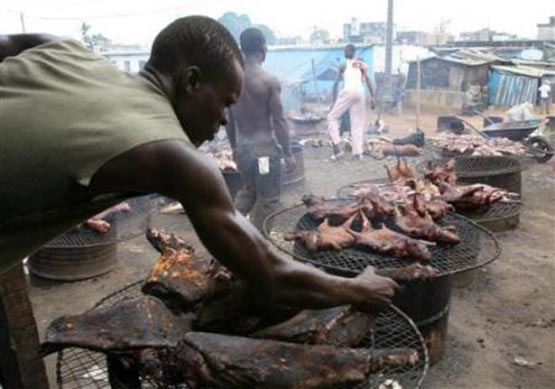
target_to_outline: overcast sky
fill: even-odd
[[[85,21],[92,26],[92,33],[101,33],[114,41],[122,43],[136,43],[149,45],[156,33],[172,20],[180,16],[200,14],[217,18],[227,11],[248,14],[254,23],[266,24],[280,36],[300,35],[306,38],[315,26],[326,28],[335,36],[340,36],[343,23],[349,21],[351,17],[358,17],[360,21],[384,21],[386,17],[387,0],[341,0],[336,2],[317,0],[160,0],[153,1],[137,0],[0,0],[0,34],[21,32],[20,12],[23,12],[27,32],[48,32],[59,35],[78,37],[81,22]],[[394,17],[398,30],[414,30],[433,31],[442,20],[449,20],[448,30],[453,33],[476,30],[485,27],[498,31],[513,33],[525,37],[535,39],[537,31],[536,23],[547,23],[549,15],[555,16],[555,0],[534,0],[522,1],[498,0],[395,0]]]

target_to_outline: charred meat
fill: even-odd
[[[302,311],[289,320],[259,331],[251,335],[258,338],[265,338],[305,344],[324,344],[338,346],[354,346],[360,343],[369,331],[371,325],[374,318],[371,314],[363,313],[349,306],[341,306],[322,310],[306,310]]]
[[[305,195],[302,200],[312,218],[317,222],[319,222],[327,218],[334,225],[341,224],[359,211],[359,204],[350,204],[341,206],[331,203],[323,198],[312,195]]]
[[[187,334],[173,356],[176,360],[173,365],[179,369],[186,384],[192,388],[206,387],[225,388],[235,387],[248,388],[273,387],[286,388],[317,388],[356,384],[364,381],[370,373],[380,370],[387,366],[415,365],[419,359],[418,353],[411,349],[374,350],[364,349],[341,348],[325,345],[301,345],[278,341],[229,336],[207,333],[193,333]]]
[[[150,296],[142,296],[135,298],[122,300],[113,305],[94,308],[82,314],[63,316],[53,321],[48,328],[42,348],[46,354],[67,347],[78,347],[101,351],[120,351],[148,347],[175,347],[184,334],[191,330],[190,319],[176,315],[172,312],[158,299]]]
[[[171,308],[180,312],[188,311],[197,303],[228,290],[233,280],[231,273],[217,263],[199,259],[195,256],[194,249],[180,238],[173,234],[167,234],[154,229],[148,229],[147,238],[156,249],[162,253],[150,273],[142,289],[144,293],[158,297],[162,300]]]
[[[395,222],[401,231],[411,237],[424,239],[429,241],[453,245],[460,243],[460,239],[454,226],[441,227],[435,223],[433,219],[426,209],[424,204],[419,201],[419,196],[414,195],[412,204],[401,205],[396,207]]]
[[[356,244],[369,248],[379,253],[392,255],[397,258],[411,258],[422,261],[430,260],[431,256],[428,246],[433,246],[434,243],[422,240],[417,240],[391,230],[383,225],[379,228],[373,228],[371,224],[366,217],[362,214],[363,222],[362,229],[359,233],[351,229],[350,232],[356,239]]]

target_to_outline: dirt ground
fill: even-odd
[[[519,229],[496,234],[503,247],[502,257],[478,272],[476,278],[469,286],[453,289],[449,321],[447,355],[441,362],[431,368],[424,384],[426,389],[463,388],[553,388],[555,380],[555,291],[553,284],[555,275],[555,159],[546,164],[533,166],[523,173],[523,194],[524,204]],[[30,293],[41,338],[49,322],[60,315],[78,313],[90,307],[104,296],[134,281],[144,278],[157,256],[142,236],[120,245],[118,266],[111,272],[95,279],[78,282],[60,283],[30,277]],[[297,203],[302,195],[309,192],[332,197],[340,186],[359,180],[384,176],[383,161],[366,160],[354,162],[347,158],[337,163],[329,160],[330,148],[307,148],[305,152],[306,180],[301,184],[285,189],[281,199],[285,206]],[[158,215],[153,221],[154,225],[185,235],[202,255],[206,255],[185,216]],[[414,127],[414,112],[407,111],[403,116],[384,115],[384,119],[391,128],[390,136],[404,135],[407,128]],[[422,115],[420,127],[429,134],[435,133],[437,114],[450,114],[444,111],[428,111]],[[55,356],[46,359],[51,386],[55,387]],[[321,126],[308,131],[297,128],[297,134],[326,130]],[[471,118],[472,122],[480,127],[481,119]]]

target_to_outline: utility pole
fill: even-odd
[[[25,23],[24,13],[22,12],[20,12],[20,21],[21,25],[22,33],[24,33],[26,32]]]
[[[392,105],[393,101],[392,78],[392,62],[393,40],[393,8],[394,4],[393,0],[388,0],[387,24],[386,31],[385,65],[385,69],[384,80],[382,100],[386,106]]]

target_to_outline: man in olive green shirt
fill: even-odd
[[[261,235],[234,207],[217,166],[195,147],[212,138],[220,125],[226,125],[226,109],[238,100],[243,84],[243,59],[235,41],[225,28],[210,18],[194,16],[176,20],[159,33],[153,44],[150,58],[140,75],[130,76],[118,72],[108,60],[89,52],[75,42],[34,35],[0,36],[0,256],[0,273],[73,225],[126,198],[141,193],[158,193],[181,201],[202,242],[214,257],[253,287],[261,298],[297,306],[320,307],[349,304],[369,309],[389,303],[397,285],[390,279],[377,276],[369,269],[356,278],[349,279],[330,275],[292,260],[275,251]]]

